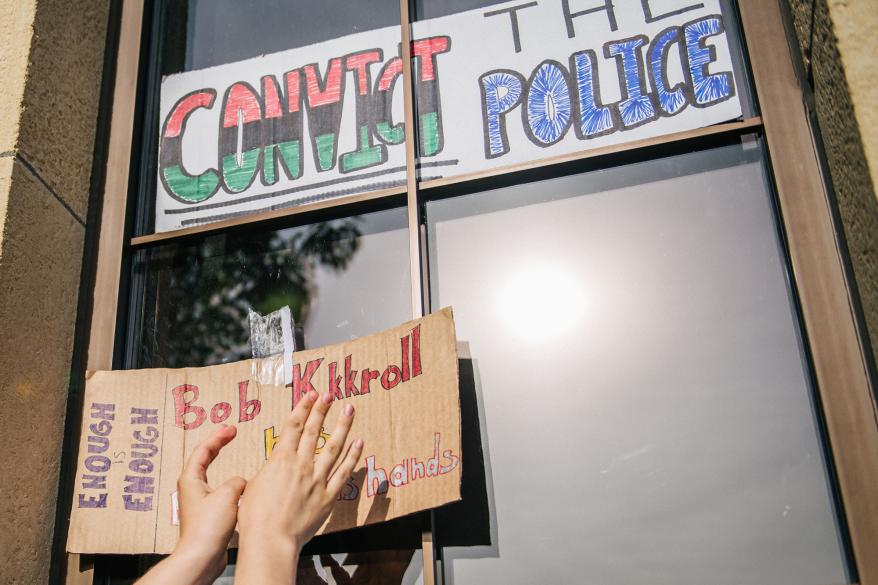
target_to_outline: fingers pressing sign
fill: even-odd
[[[188,459],[178,481],[178,488],[184,483],[191,486],[193,491],[199,491],[206,494],[209,490],[206,473],[208,468],[223,447],[234,439],[237,433],[237,427],[222,425],[212,433],[210,437],[198,445]]]
[[[178,496],[180,507],[180,537],[172,554],[155,566],[143,577],[137,581],[137,585],[148,585],[212,583],[220,576],[226,565],[227,556],[226,552],[237,521],[237,505],[246,483],[241,477],[232,477],[213,490],[207,482],[207,470],[224,446],[236,437],[236,428],[224,425],[219,427],[204,441],[196,446],[188,459],[178,480]]]
[[[237,428],[224,425],[219,427],[191,453],[178,480],[180,511],[180,538],[174,554],[147,575],[152,580],[140,582],[144,585],[182,580],[167,578],[180,572],[169,559],[182,558],[183,568],[194,576],[191,582],[212,582],[224,569],[226,557],[225,552],[237,521],[240,531],[239,552],[236,583],[285,584],[292,582],[299,550],[313,536],[329,515],[343,486],[351,475],[362,453],[363,441],[359,439],[348,444],[347,439],[355,417],[354,407],[347,403],[341,408],[332,432],[315,461],[315,452],[332,400],[329,395],[319,396],[312,391],[301,399],[284,424],[270,459],[249,482],[239,477],[232,477],[214,489],[208,483],[207,470],[225,445],[236,437]]]
[[[197,446],[188,459],[178,481],[178,495],[180,506],[180,537],[176,550],[196,557],[209,559],[208,574],[215,576],[220,573],[225,565],[226,549],[236,524],[237,516],[237,504],[246,485],[245,479],[238,477],[230,478],[214,490],[208,483],[206,471],[224,446],[234,439],[237,432],[235,427],[225,425],[218,428],[204,441]]]
[[[297,455],[305,461],[313,463],[313,456],[317,446],[317,442],[327,413],[332,403],[332,399],[331,394],[326,393],[315,402],[307,419],[305,425],[297,450]]]
[[[312,406],[318,399],[318,394],[314,390],[302,396],[302,397],[285,422],[281,430],[281,434],[271,454],[296,452],[307,419],[308,419]]]
[[[334,428],[320,454],[315,465],[315,473],[319,476],[328,479],[331,471],[342,452],[347,437],[353,422],[354,416],[354,407],[350,404],[346,404],[341,410],[336,422]]]
[[[353,471],[362,453],[364,443],[360,439],[348,444],[348,436],[355,418],[354,407],[348,403],[342,406],[330,436],[315,461],[315,451],[332,399],[330,395],[318,396],[315,391],[303,396],[286,421],[269,460],[255,477],[248,482],[241,502],[239,521],[241,538],[240,569],[245,575],[258,568],[258,564],[251,564],[249,551],[260,551],[260,545],[247,545],[252,542],[258,542],[258,535],[271,534],[279,537],[275,542],[286,543],[290,550],[297,550],[311,538],[327,518],[335,503],[338,495]]]
[[[335,426],[315,463],[314,456],[326,416],[332,403],[332,397],[328,393],[321,396],[313,391],[303,396],[282,427],[280,436],[272,452],[272,457],[294,457],[305,470],[313,467],[314,475],[326,481],[330,475],[344,449],[354,418],[354,406],[348,403],[344,405],[336,421]],[[353,463],[348,471],[349,476],[362,450],[362,440],[357,440],[347,450],[346,455],[339,468],[352,459]],[[347,478],[342,479],[342,485]]]

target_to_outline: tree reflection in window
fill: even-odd
[[[297,325],[304,326],[316,295],[315,270],[318,266],[337,271],[344,271],[359,249],[362,219],[355,217],[272,232],[209,236],[193,244],[167,246],[148,252],[148,259],[135,265],[135,275],[142,274],[148,279],[139,354],[134,367],[179,367],[207,365],[250,358],[248,312],[250,308],[264,315],[288,304]]]

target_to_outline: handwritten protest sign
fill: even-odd
[[[67,550],[78,553],[170,553],[177,539],[176,481],[190,452],[221,423],[237,425],[239,435],[220,454],[207,473],[213,486],[233,475],[252,477],[269,457],[279,432],[293,405],[309,390],[332,394],[334,399],[317,450],[323,445],[344,402],[354,404],[357,413],[349,439],[364,438],[365,446],[362,460],[340,495],[336,507],[319,533],[333,532],[404,515],[459,500],[461,471],[460,422],[456,344],[451,309],[444,309],[435,314],[374,335],[339,344],[293,354],[293,381],[284,385],[283,355],[200,368],[103,371],[88,374],[75,488]],[[373,507],[383,512],[376,518]]]
[[[421,180],[466,173],[707,126],[742,116],[726,25],[719,0],[539,0],[510,2],[414,23],[412,48]],[[405,137],[398,27],[390,27],[233,63],[164,77],[161,85],[160,134],[155,230],[164,231],[328,198],[405,184]]]

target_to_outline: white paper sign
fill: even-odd
[[[477,171],[697,128],[741,117],[741,108],[719,0],[537,0],[506,3],[413,24],[412,49],[421,180]],[[155,230],[159,232],[351,194],[405,185],[405,167],[402,80],[398,27],[390,27],[230,64],[168,76],[161,86],[161,125]]]

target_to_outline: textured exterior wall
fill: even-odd
[[[18,133],[20,110],[26,75],[35,6],[33,1],[12,2],[7,0],[0,11],[0,156],[7,156],[14,148]],[[5,217],[9,184],[8,165],[4,165],[0,177],[0,218]],[[0,229],[0,254],[2,254],[2,229]]]
[[[0,80],[2,87],[0,94],[0,153],[5,153],[13,149],[18,132],[20,107],[25,81],[35,9],[35,1],[7,1],[2,4],[0,26]]]
[[[805,68],[811,72],[816,111],[854,272],[873,349],[878,351],[878,201],[875,190],[878,178],[878,70],[875,63],[878,58],[878,4],[873,0],[788,0]]]
[[[878,66],[878,3],[873,0],[829,0],[829,11],[836,37],[839,52],[845,72],[852,103],[860,131],[873,185],[878,185]]]
[[[0,532],[0,583],[33,585],[48,582],[58,488],[59,471],[77,301],[108,14],[108,0],[6,0],[0,3],[0,206],[0,373],[0,445],[0,516],[6,529]]]

